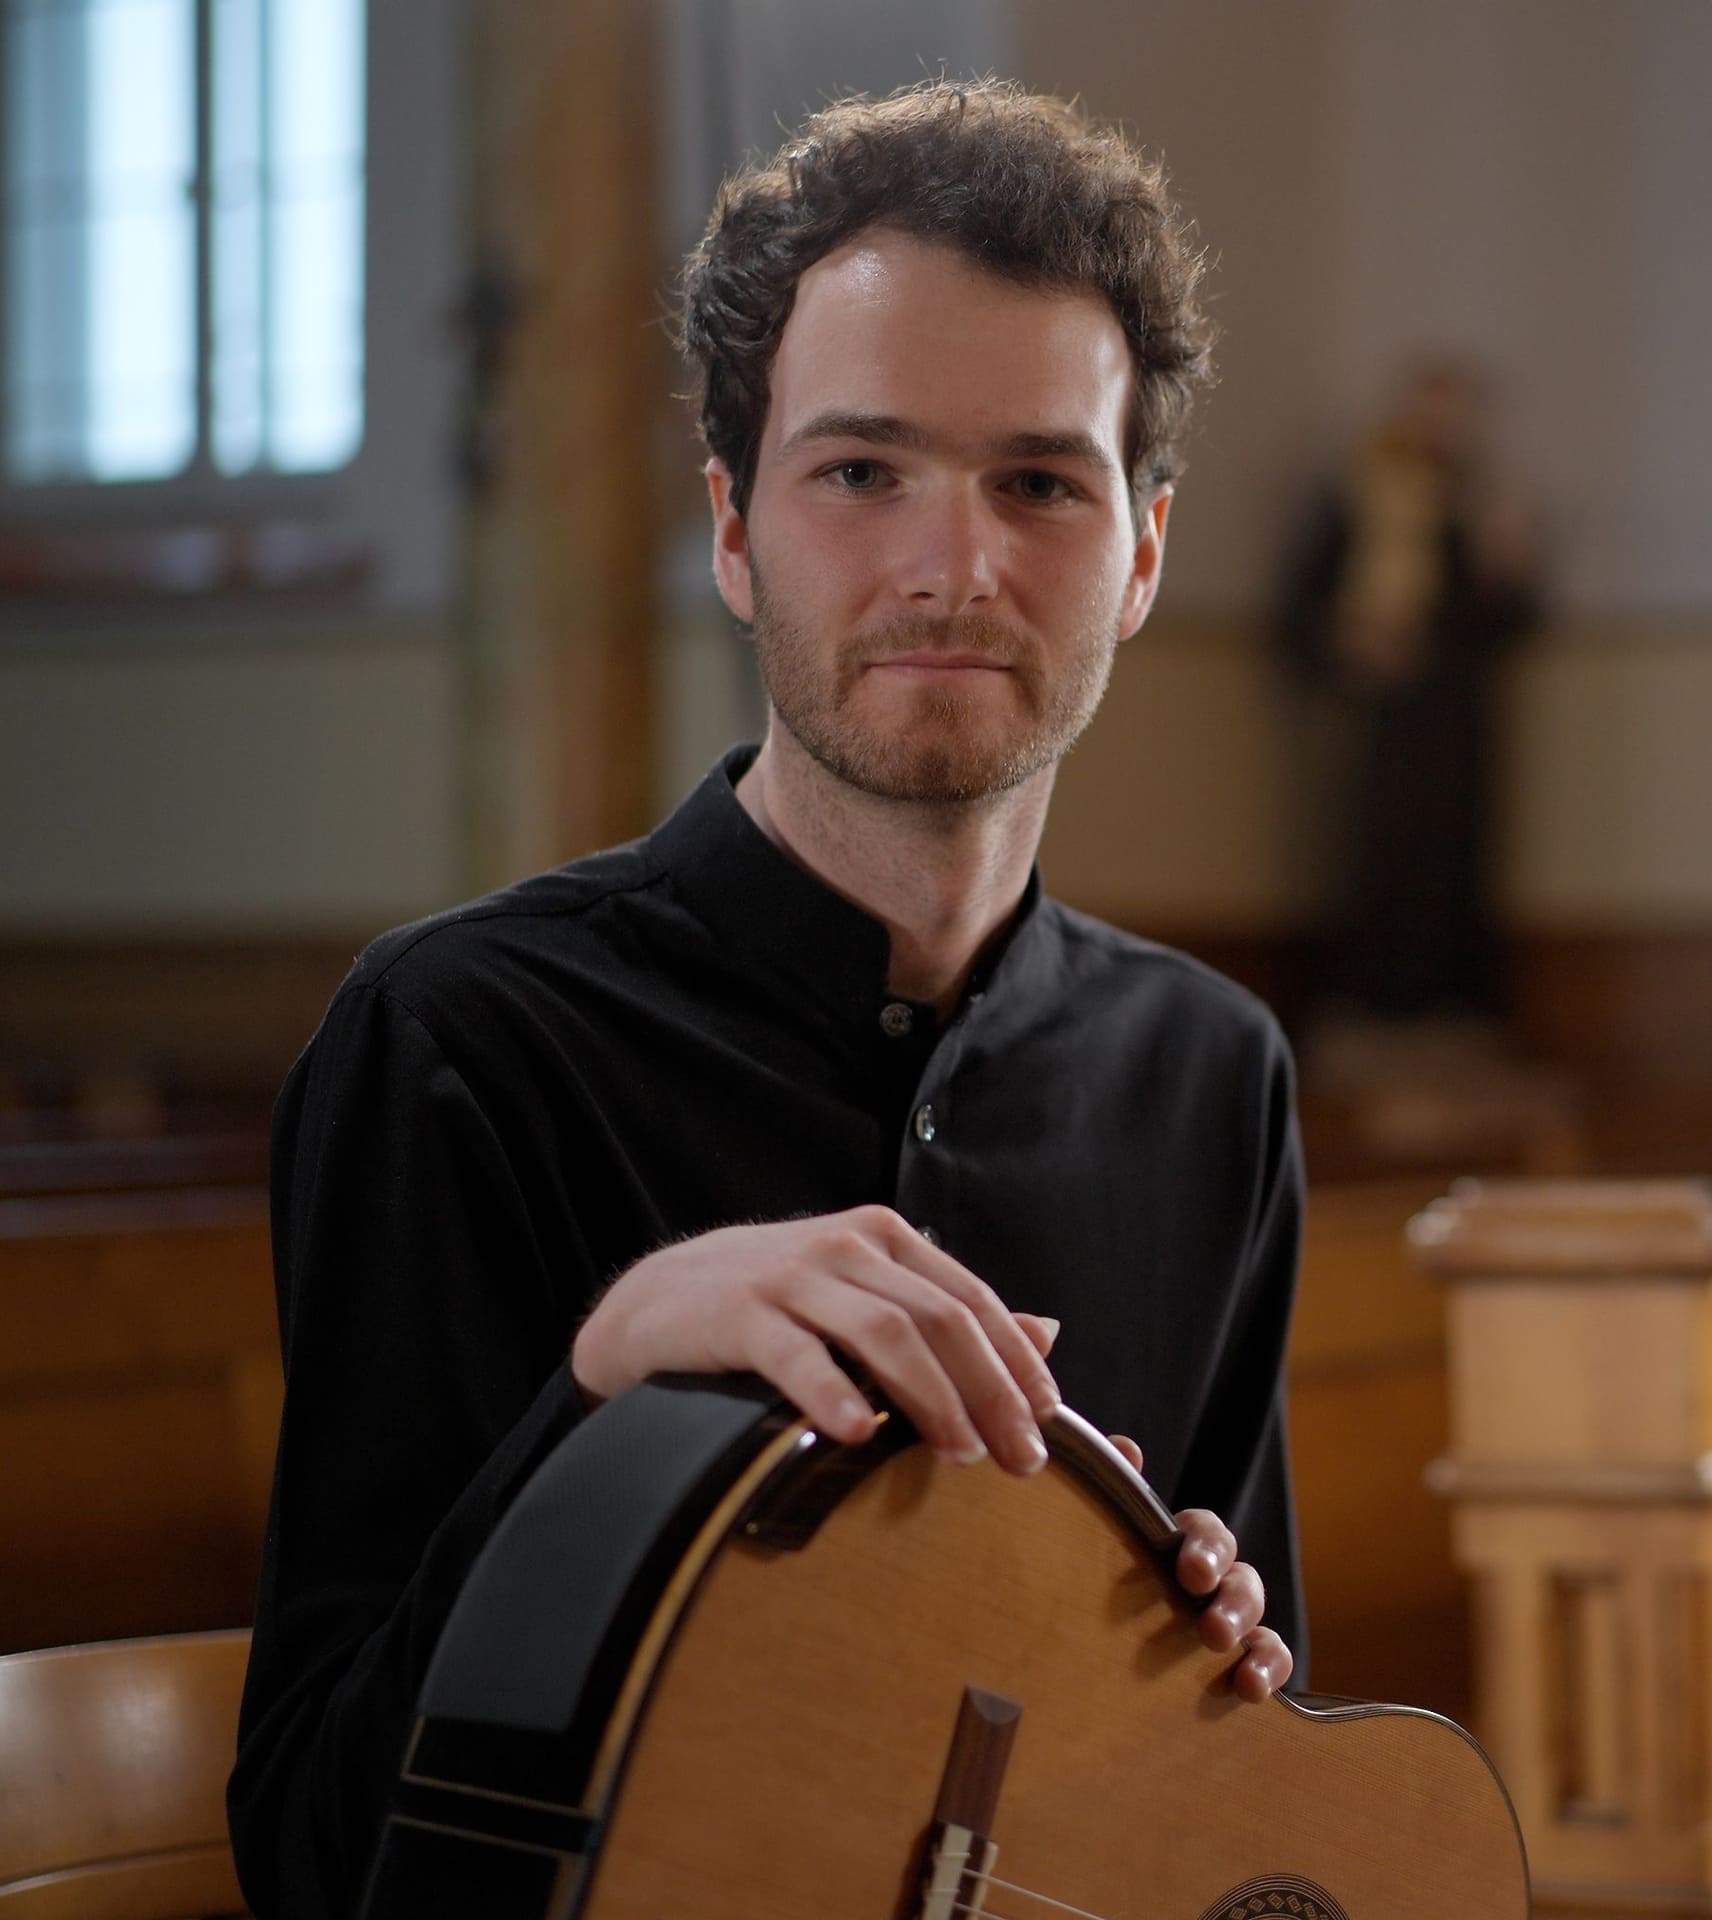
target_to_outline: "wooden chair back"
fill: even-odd
[[[238,1708],[250,1637],[248,1631],[221,1631],[0,1655],[0,1914],[7,1920],[200,1920],[244,1911],[227,1836],[224,1794],[235,1751]]]

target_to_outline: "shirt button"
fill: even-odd
[[[931,1104],[924,1104],[917,1108],[913,1116],[912,1126],[915,1137],[923,1144],[931,1143],[935,1137],[937,1129],[934,1111]]]
[[[920,1236],[929,1246],[937,1247],[941,1244],[939,1235],[934,1228],[929,1225],[920,1225],[917,1229]]]
[[[913,1008],[900,1001],[893,1001],[883,1006],[879,1018],[883,1032],[889,1037],[896,1038],[906,1036],[911,1030],[914,1023]]]

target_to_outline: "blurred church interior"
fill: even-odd
[[[763,711],[745,644],[713,593],[697,450],[664,325],[672,277],[723,172],[831,92],[990,69],[1083,100],[1163,155],[1214,256],[1221,381],[1204,403],[1173,517],[1164,593],[1061,777],[1041,867],[1060,897],[1227,970],[1273,1003],[1297,1045],[1311,1201],[1290,1394],[1317,1690],[1418,1703],[1520,1741],[1483,1639],[1500,1607],[1473,1449],[1492,1421],[1593,1393],[1626,1366],[1637,1402],[1692,1402],[1680,1453],[1600,1453],[1592,1414],[1552,1458],[1558,1504],[1606,1496],[1695,1523],[1712,1428],[1712,1207],[1692,1180],[1712,1173],[1712,576],[1708,500],[1712,12],[1699,0],[1444,0],[1430,9],[1344,0],[862,0],[4,0],[0,398],[0,1651],[247,1621],[279,1398],[264,1189],[270,1100],[357,950],[380,930],[649,827]],[[1306,745],[1319,720],[1281,667],[1272,629],[1289,532],[1411,360],[1437,351],[1483,370],[1491,466],[1527,505],[1539,617],[1494,669],[1493,908],[1502,996],[1477,1016],[1352,1010],[1330,996],[1320,925],[1338,809]],[[1614,1562],[1589,1546],[1554,1562],[1531,1632],[1623,1754],[1658,1731],[1631,1698],[1645,1652]],[[1557,1339],[1590,1297],[1552,1282],[1517,1309],[1507,1372],[1476,1302],[1479,1354],[1458,1356],[1454,1323],[1482,1267],[1694,1293],[1685,1333],[1621,1360],[1630,1308]],[[1693,1690],[1701,1803],[1712,1686],[1712,1541],[1676,1553],[1669,1684]],[[1523,1824],[1561,1803],[1634,1828],[1634,1772],[1560,1731]],[[150,74],[127,108],[115,72]]]

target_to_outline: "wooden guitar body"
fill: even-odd
[[[1481,1750],[1449,1721],[1405,1708],[1239,1704],[1170,1572],[1174,1530],[1149,1488],[1091,1428],[1068,1413],[1049,1435],[1050,1465],[1031,1479],[938,1463],[895,1418],[863,1449],[832,1447],[742,1383],[648,1384],[600,1411],[541,1469],[478,1564],[442,1640],[366,1907],[368,1920],[460,1914],[571,1920],[1067,1920],[1527,1920],[1527,1871],[1509,1800]]]

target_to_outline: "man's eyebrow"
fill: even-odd
[[[1005,458],[1072,458],[1109,471],[1115,470],[1111,456],[1097,440],[1081,431],[1061,432],[1026,432],[1009,437],[999,450]]]
[[[921,427],[895,416],[837,411],[826,411],[814,416],[783,442],[777,451],[780,458],[807,443],[823,440],[854,440],[868,444],[898,447],[913,451],[925,450],[930,438]]]
[[[848,440],[870,445],[898,447],[910,451],[925,451],[931,444],[931,435],[920,425],[896,416],[828,410],[812,417],[781,444],[777,456],[782,458],[803,445],[822,440]],[[1100,442],[1084,432],[1072,431],[1027,431],[1004,437],[984,449],[988,457],[1010,459],[1071,458],[1108,472],[1116,472],[1115,463]]]

